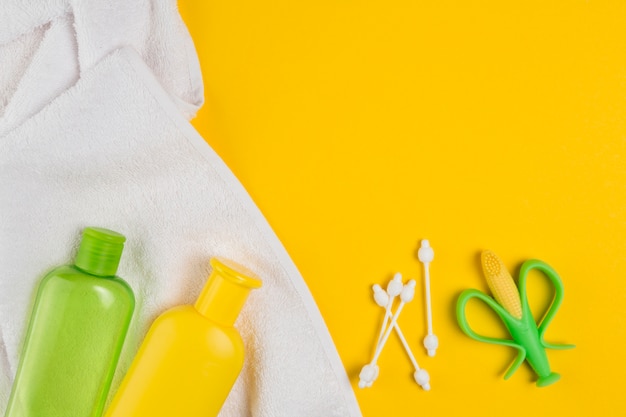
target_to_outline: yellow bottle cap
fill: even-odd
[[[233,262],[224,259],[212,258],[210,262],[213,269],[202,291],[195,304],[196,310],[204,316],[222,325],[232,326],[239,314],[251,290],[261,288],[262,282],[255,274],[244,267]]]

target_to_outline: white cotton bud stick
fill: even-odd
[[[425,390],[429,390],[430,389],[428,372],[420,368],[398,323],[394,323],[393,327],[395,330],[415,370],[414,374],[414,378],[419,385]],[[379,286],[375,285],[374,288],[374,297],[377,303],[380,307],[385,308],[387,304],[388,296],[386,292]],[[391,314],[387,311],[385,320],[391,319]]]
[[[374,285],[374,297],[376,302],[380,307],[385,308],[388,306],[387,301],[389,298],[386,292],[378,285]],[[416,362],[405,338],[398,324],[399,323],[395,323],[394,328],[396,331],[412,362],[415,364]],[[384,320],[386,324],[392,317],[388,309],[385,313],[385,318]],[[384,329],[380,336],[376,346],[380,345],[380,340],[384,333]]]
[[[379,334],[376,344],[377,347],[380,343],[380,342],[388,323],[388,321],[391,316],[391,310],[395,297],[399,295],[403,288],[401,273],[396,273],[391,281],[388,283],[386,292],[377,284],[373,285],[374,293],[374,297],[377,304],[385,303],[383,305],[386,309],[386,313]]]
[[[380,343],[378,345],[374,357],[370,363],[375,365],[381,353],[400,315],[405,304],[409,302],[413,299],[414,294],[415,282],[414,280],[410,280],[404,287],[401,292],[400,297],[401,301],[396,311],[391,320],[391,322],[387,328]]]
[[[434,257],[434,252],[430,245],[428,240],[425,239],[421,241],[421,246],[418,252],[418,259],[424,264],[425,278],[425,294],[427,310],[428,333],[424,340],[424,345],[427,350],[429,356],[434,357],[438,346],[438,337],[433,333],[432,314],[431,300],[430,279],[430,271],[429,266]]]
[[[403,286],[400,273],[396,273],[393,278],[389,283],[387,287],[387,292],[383,291],[379,284],[373,286],[375,300],[377,304],[385,307],[390,317],[390,313],[394,298],[402,292]],[[378,376],[379,369],[374,360],[363,367],[359,375],[359,388],[371,387]],[[389,319],[386,313],[381,329],[376,346],[376,352],[378,352],[378,348],[382,337],[386,328]]]

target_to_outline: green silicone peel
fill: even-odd
[[[504,379],[509,379],[525,359],[538,377],[537,386],[542,387],[550,385],[559,380],[559,374],[551,371],[545,349],[571,349],[575,345],[554,344],[544,341],[544,334],[548,326],[553,319],[563,299],[564,289],[561,279],[554,269],[544,262],[539,260],[529,260],[523,263],[519,276],[519,292],[510,275],[498,257],[490,251],[484,251],[481,258],[484,273],[492,293],[495,299],[475,289],[469,289],[462,292],[458,299],[456,312],[459,325],[464,332],[471,338],[482,342],[512,347],[517,349],[518,353],[516,358],[505,374]],[[502,320],[511,336],[510,340],[500,339],[482,336],[473,331],[468,323],[465,311],[466,305],[472,298],[476,298],[486,303]],[[550,280],[555,290],[554,297],[547,311],[537,325],[534,320],[528,302],[526,290],[526,283],[529,272],[534,269],[540,271]]]

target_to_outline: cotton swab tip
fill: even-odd
[[[424,342],[424,346],[427,350],[430,357],[434,357],[436,352],[436,350],[438,347],[438,340],[437,336],[433,334],[430,334],[425,337]]]
[[[422,239],[420,248],[418,251],[418,259],[423,263],[429,263],[433,261],[434,257],[434,252],[430,245],[429,241],[426,239]]]
[[[415,280],[410,280],[403,288],[400,295],[400,298],[402,302],[407,303],[413,300],[415,292],[415,288],[416,284]]]
[[[419,369],[421,370],[416,371],[413,376],[417,384],[421,386],[425,391],[429,391],[431,387],[429,381],[430,381],[430,377],[427,371],[423,369]]]
[[[363,388],[370,387],[376,379],[379,373],[379,367],[374,364],[366,364],[362,369],[359,375],[359,388]]]
[[[388,306],[387,305],[389,301],[389,295],[377,284],[376,283],[373,287],[374,295],[374,299],[377,305],[378,305],[382,307]]]
[[[396,273],[393,278],[389,283],[387,287],[387,293],[392,297],[399,296],[402,291],[403,288],[402,277],[400,273]]]

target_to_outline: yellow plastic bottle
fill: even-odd
[[[238,265],[213,258],[211,262],[213,270],[195,305],[179,306],[166,311],[154,321],[130,368],[106,413],[105,417],[157,417],[161,416],[208,417],[217,416],[243,365],[244,359],[244,347],[240,335],[233,325],[251,289],[259,288],[262,283],[256,276]]]

